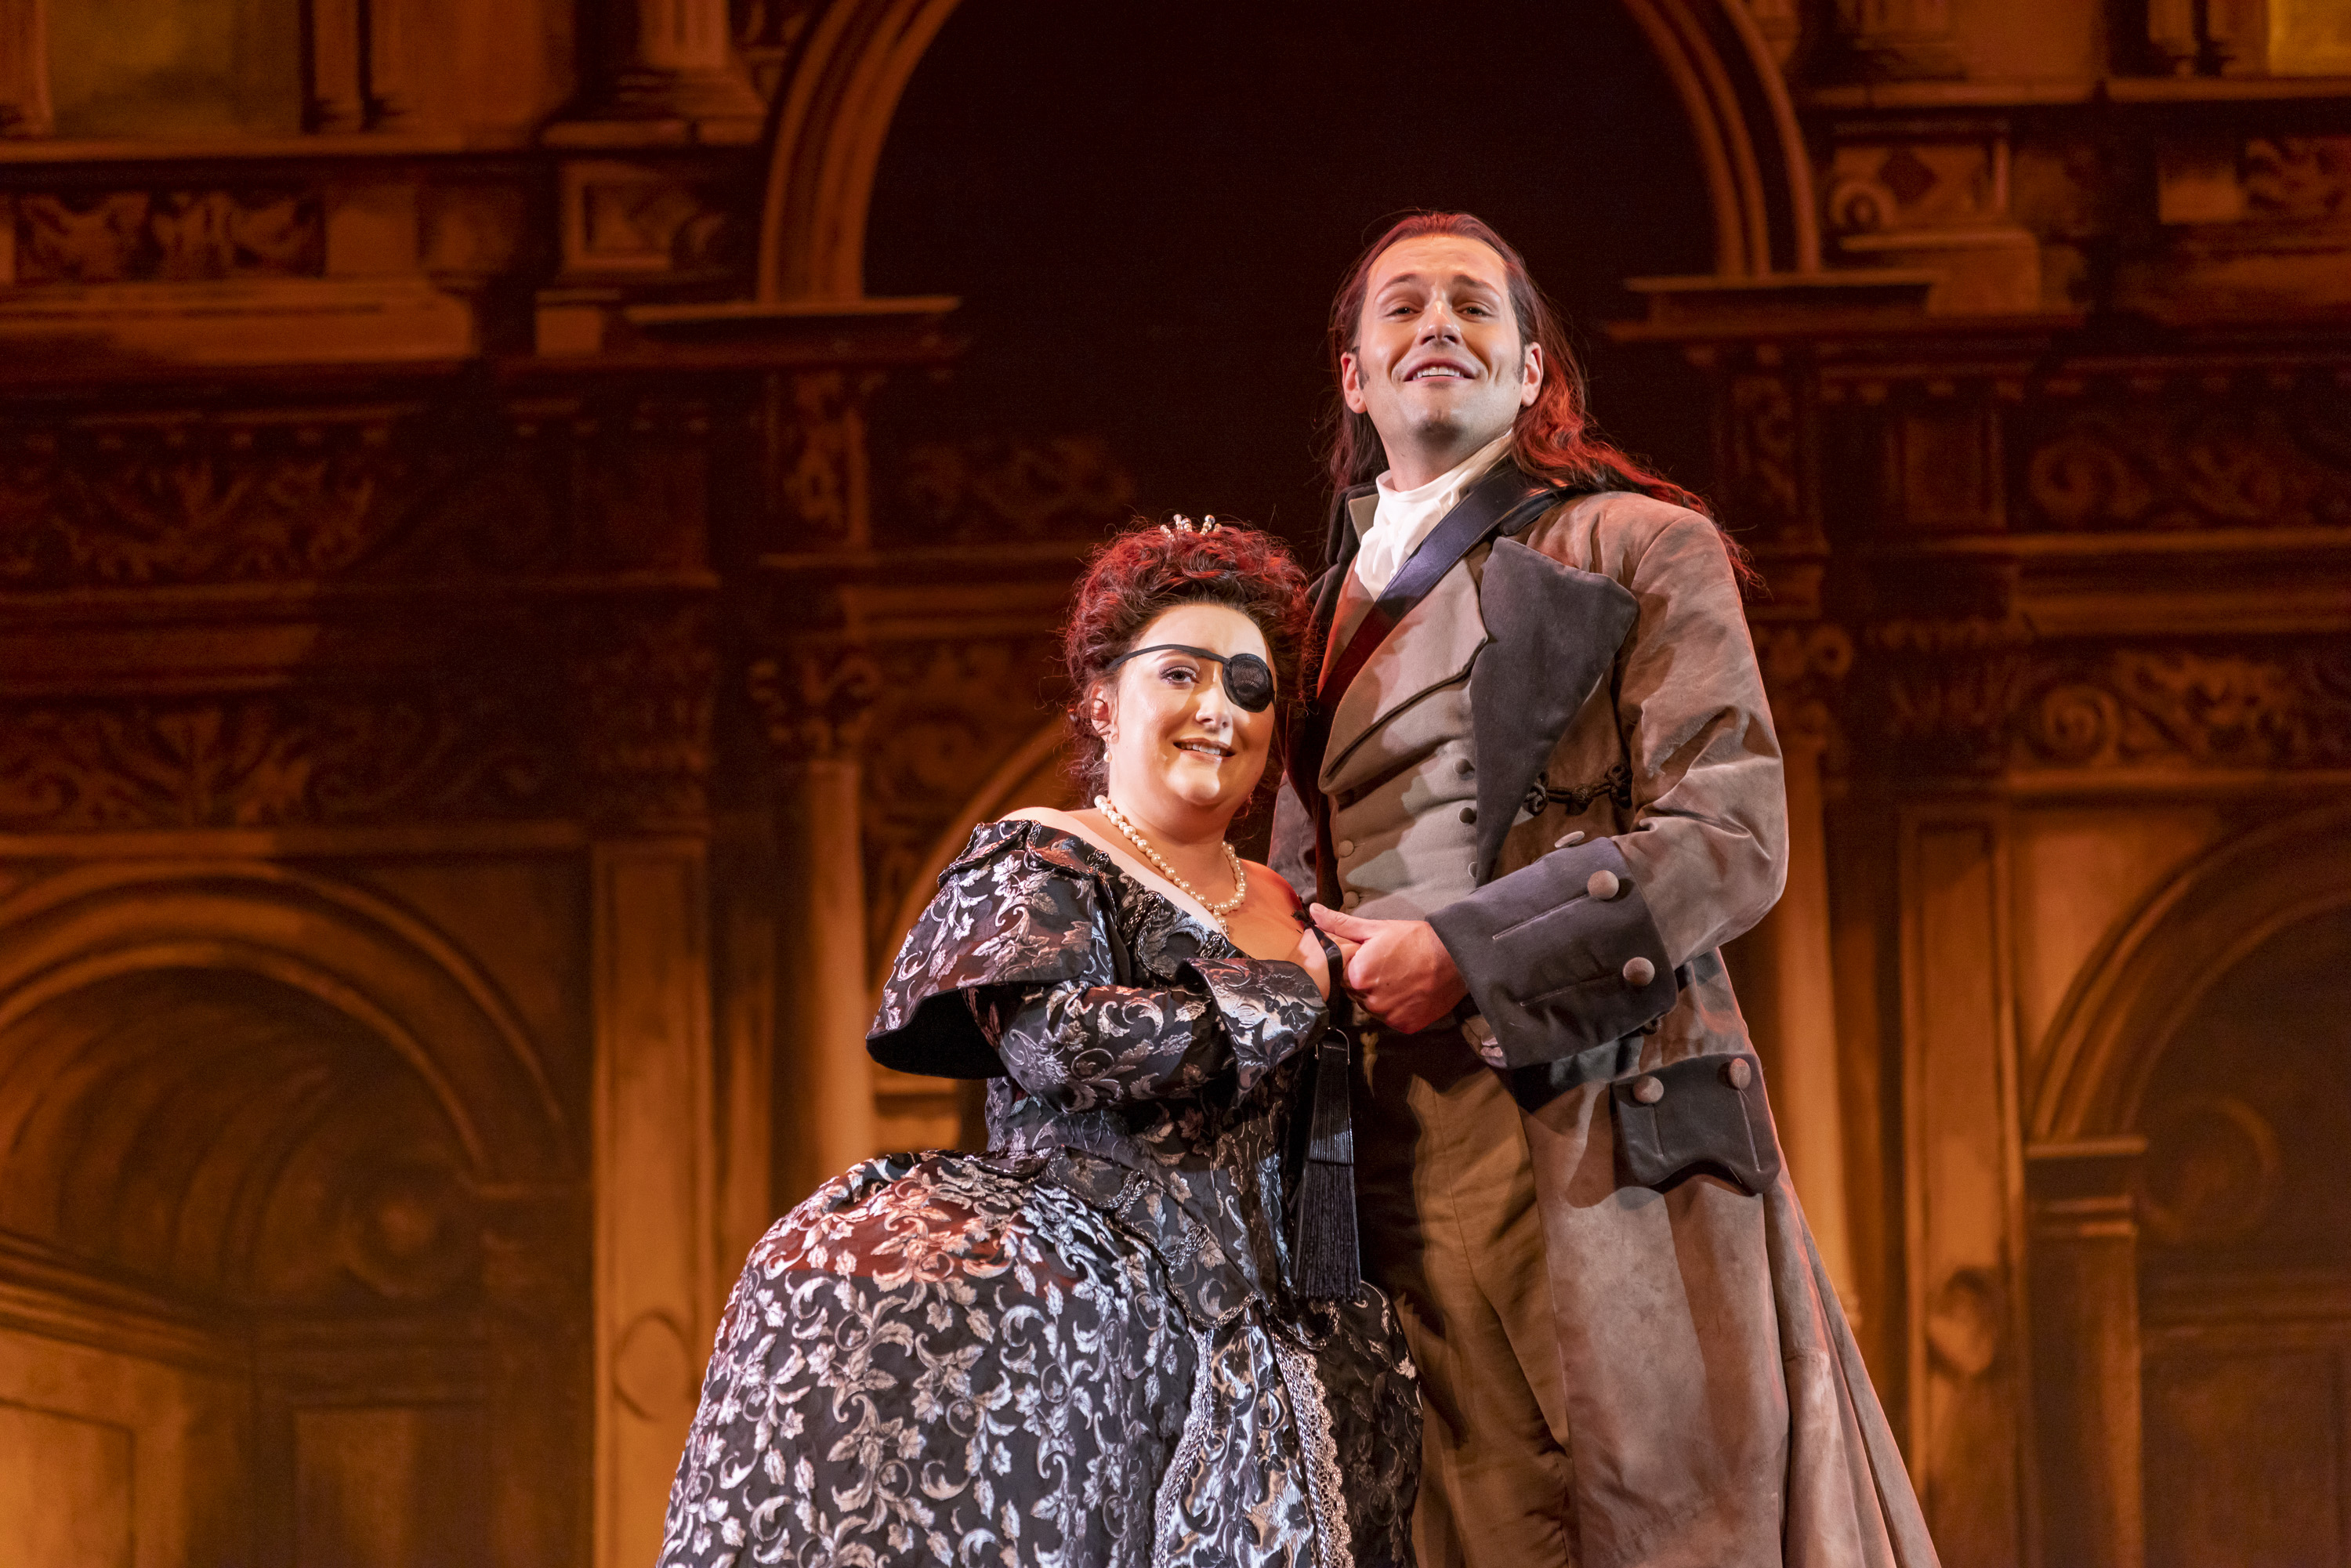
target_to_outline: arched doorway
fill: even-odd
[[[2140,1561],[2154,1568],[2223,1563],[2351,1564],[2351,1205],[2335,1167],[2351,1134],[2351,1059],[2343,1023],[2351,1004],[2351,814],[2335,808],[2279,821],[2226,843],[2171,879],[2112,940],[2074,987],[2043,1054],[2046,1066],[2032,1113],[2036,1434],[2052,1561]]]
[[[1701,486],[1711,469],[1710,430],[1687,367],[1654,350],[1620,350],[1604,324],[1640,313],[1625,277],[1710,271],[1718,231],[1703,147],[1636,8],[1608,1],[1533,7],[1483,3],[1455,7],[1435,29],[1423,8],[1398,3],[1268,9],[1228,0],[1178,8],[1089,6],[1079,0],[974,0],[953,10],[912,71],[877,155],[862,256],[865,288],[878,296],[954,293],[967,350],[946,392],[893,385],[874,411],[876,465],[946,443],[1037,448],[1076,438],[1114,458],[1142,511],[1238,516],[1306,543],[1322,524],[1318,425],[1331,392],[1323,322],[1332,288],[1356,250],[1391,215],[1411,206],[1468,207],[1498,225],[1570,315],[1609,430]],[[877,497],[877,528],[893,521],[886,483]]]
[[[396,910],[333,884],[286,873],[108,868],[37,882],[0,910],[0,1560],[32,1564],[350,1564],[356,1568],[492,1560],[503,1546],[567,1552],[578,1496],[585,1294],[564,1282],[581,1244],[560,1129],[495,997]]]
[[[2351,909],[2337,909],[2280,929],[2220,977],[2186,1019],[2150,1074],[2136,1120],[2147,1143],[2142,1186],[2140,1275],[2148,1568],[2198,1568],[2224,1563],[2351,1565],[2351,1193],[2340,1167],[2351,1137]]]

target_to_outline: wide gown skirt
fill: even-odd
[[[734,1568],[739,1564],[1036,1564],[1042,1568],[1176,1564],[1320,1567],[1405,1562],[1416,1467],[1394,1434],[1416,1431],[1416,1396],[1399,1329],[1376,1291],[1285,1318],[1257,1301],[1211,1324],[1187,1316],[1155,1253],[1113,1221],[1039,1175],[1043,1162],[936,1153],[873,1159],[825,1186],[773,1228],[753,1251],[721,1322],[699,1408],[673,1490],[661,1568]]]

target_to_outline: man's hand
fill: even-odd
[[[1346,987],[1368,1013],[1398,1032],[1416,1033],[1444,1019],[1467,991],[1447,950],[1426,922],[1362,918],[1317,904],[1311,913],[1317,925],[1331,935],[1359,945],[1346,963]]]

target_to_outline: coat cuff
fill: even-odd
[[[1487,1055],[1510,1068],[1552,1061],[1614,1041],[1644,1028],[1670,1010],[1679,994],[1677,977],[1640,886],[1613,838],[1602,838],[1552,852],[1431,915],[1429,918],[1495,1037]]]

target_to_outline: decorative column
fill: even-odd
[[[617,0],[612,23],[616,63],[598,113],[600,118],[745,122],[755,136],[765,110],[733,47],[726,0]]]
[[[47,68],[48,53],[46,33],[46,0],[0,0],[0,137],[44,137],[52,131],[53,120]]]
[[[1772,1106],[1790,1170],[1827,1270],[1850,1317],[1861,1316],[1849,1224],[1844,1160],[1844,1127],[1836,1019],[1823,787],[1824,768],[1835,730],[1826,691],[1850,670],[1855,653],[1849,637],[1837,626],[1780,629],[1764,638],[1761,652],[1783,760],[1788,830],[1788,879],[1780,902],[1748,940],[1769,976],[1758,1019],[1769,1046]]]
[[[780,766],[777,799],[779,939],[776,1151],[778,1206],[798,1202],[812,1186],[874,1152],[875,1124],[872,1065],[863,1045],[872,1009],[867,979],[859,743],[883,679],[879,666],[857,646],[794,649],[752,667],[751,696],[764,716]]]
[[[708,931],[707,797],[716,662],[708,611],[698,604],[681,610],[583,613],[575,635],[576,716],[595,840],[590,856],[594,1052],[592,1102],[595,1554],[596,1568],[643,1568],[659,1551],[668,1490],[686,1435],[722,1296],[714,1268],[717,1179],[711,1037],[712,966]]]
[[[2033,1145],[2027,1150],[2035,1422],[2044,1563],[2080,1568],[2143,1568],[2145,1553],[2136,1189],[2147,1140],[2129,1135]]]

